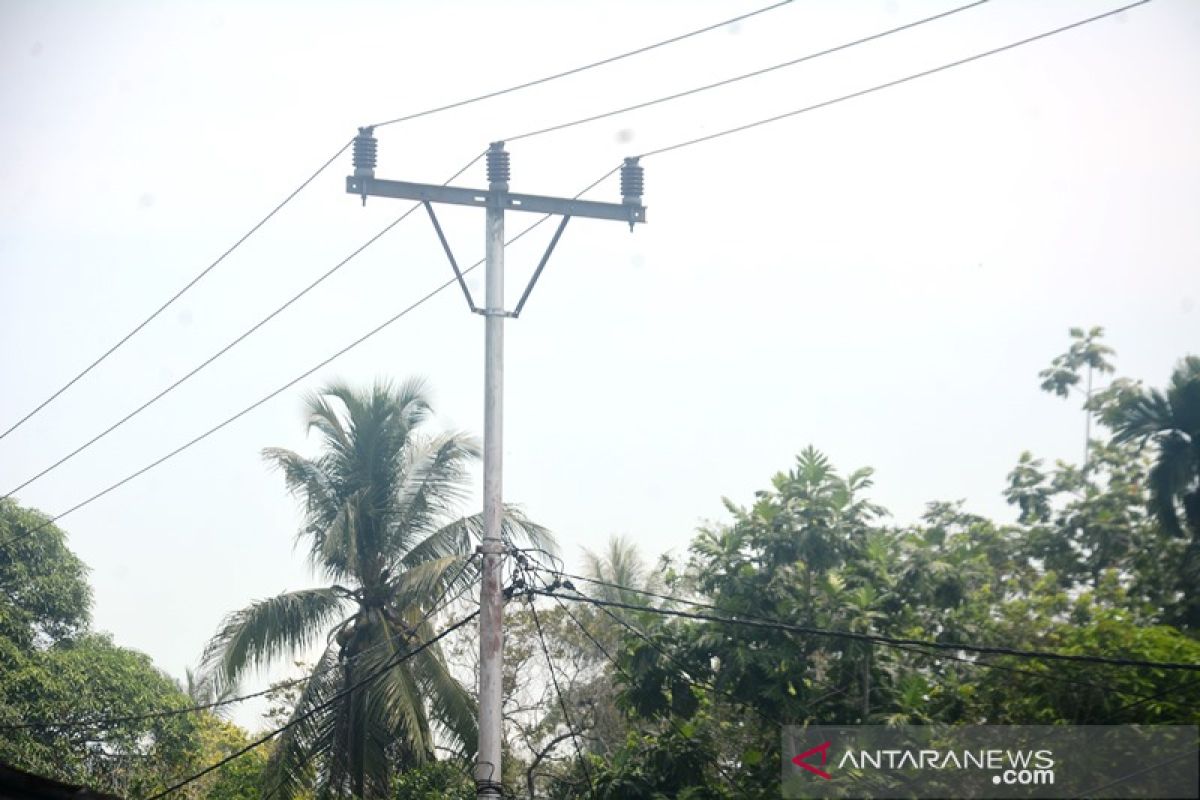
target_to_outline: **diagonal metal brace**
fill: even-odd
[[[449,260],[459,285],[472,313],[478,313],[482,312],[475,304],[458,265],[430,202],[425,200],[423,203],[433,224],[439,239]]]
[[[514,319],[518,318],[535,285],[547,263],[565,228],[572,216],[564,215],[562,221],[558,227],[545,252],[533,274],[529,283],[513,311],[507,315]]]

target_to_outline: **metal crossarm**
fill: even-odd
[[[551,214],[640,223],[646,222],[646,207],[639,204],[603,202],[506,192],[500,193],[500,203],[503,210]],[[427,203],[435,202],[487,208],[490,190],[485,190],[380,179],[364,176],[351,176],[346,178],[346,191],[351,194],[413,200]]]

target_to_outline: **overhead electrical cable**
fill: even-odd
[[[396,314],[376,326],[358,338],[273,391],[152,462],[28,530],[0,541],[0,547],[30,536],[106,495],[146,473],[195,445],[281,394],[343,355],[373,337],[457,282],[456,276],[444,282]],[[540,218],[506,241],[506,246],[518,241],[549,219],[547,215]],[[614,168],[575,196],[580,196],[616,172],[618,168]],[[462,271],[464,275],[481,266],[485,261],[481,259]]]
[[[693,620],[832,638],[874,643],[887,646],[920,647],[938,651],[965,652],[1064,662],[1073,662],[1100,665],[1200,672],[1200,664],[1123,658],[1083,654],[1075,654],[955,642],[942,642],[821,628],[756,617],[731,617],[591,598],[581,595],[561,595],[533,588],[534,593],[565,598],[572,601]]]
[[[289,299],[175,381],[96,435],[42,470],[7,492],[1,499],[7,499],[86,450],[143,412],[216,361],[273,319],[320,285],[411,215],[421,204],[417,202],[332,267],[307,285]],[[483,157],[486,152],[481,152],[444,182],[444,186],[456,179]]]
[[[1136,7],[1148,4],[1153,0],[1139,1],[987,51],[937,67],[802,108],[703,136],[679,142],[642,153],[641,159],[689,147],[718,138],[731,135],[893,87],[1056,35],[1115,15]],[[373,336],[440,292],[456,283],[457,279],[450,279],[410,306],[276,391],[155,462],[49,520],[48,524],[90,503],[198,442],[262,404]],[[543,217],[509,241],[509,243],[524,235],[549,217]],[[594,186],[618,170],[618,165],[591,185]],[[484,263],[480,261],[466,269],[463,274]],[[3,545],[17,537],[10,537]]]
[[[749,130],[874,93],[939,73],[1061,34],[1147,4],[1153,0],[1139,0],[1133,3],[992,49],[881,84],[780,114],[652,150],[641,154],[640,158],[647,158]]]
[[[166,301],[87,366],[0,434],[0,440],[13,432],[51,403],[103,362],[199,282],[288,204],[321,174],[352,145],[352,139],[344,144],[313,173],[215,260],[204,268]]]
[[[1072,678],[1054,673],[1045,673],[977,659],[970,659],[950,652],[931,652],[918,646],[890,645],[894,649],[902,650],[937,660],[951,660],[974,667],[1020,674],[1051,682],[1082,686],[1110,694],[1115,691],[1112,685]],[[543,571],[553,575],[556,581],[563,583],[565,579],[582,581],[609,588],[623,593],[643,595],[671,603],[715,610],[726,614],[735,613],[714,604],[667,595],[647,590],[624,586],[598,579],[567,573],[563,570],[547,568],[535,558],[535,562]],[[1156,699],[1159,695],[1139,695],[1126,692],[1117,692],[1135,701],[1131,707]],[[738,618],[748,618],[766,622],[776,621],[759,616],[746,617],[738,614]],[[581,597],[587,597],[572,585],[567,587]],[[536,552],[538,548],[526,548],[523,552]],[[613,616],[610,610],[602,608],[605,613]]]
[[[580,737],[575,727],[558,681],[556,670],[546,642],[540,620],[533,600],[530,596],[528,604],[535,626],[536,634],[550,674],[551,680],[565,724],[568,730],[578,758],[583,768],[591,794],[595,794],[595,785],[589,764],[584,755],[580,741]]]
[[[263,690],[252,693],[191,706],[130,715],[109,716],[77,720],[42,720],[0,725],[0,731],[32,729],[65,729],[103,727],[132,722],[198,713],[235,704],[267,695],[280,689],[303,684],[331,670],[340,668],[359,659],[378,648],[394,644],[404,636],[398,635],[365,648],[337,665],[324,669],[319,669],[306,676],[279,682]],[[446,582],[446,588],[439,597],[430,604],[430,608],[411,629],[416,629],[429,620],[444,603],[448,605],[459,599],[468,587],[462,587],[455,597],[446,601],[451,588],[478,555],[472,552],[463,563],[455,577]]]
[[[531,586],[527,591],[552,597],[567,616],[593,645],[613,666],[631,686],[637,682],[633,677],[608,650],[586,627],[570,610],[562,601],[560,596],[552,593],[548,594]],[[738,788],[738,783],[729,773],[724,765],[717,761],[712,764],[733,790]],[[677,734],[684,739],[690,738],[674,719],[673,715],[668,715],[664,718]],[[743,791],[743,797],[751,796]]]
[[[512,142],[566,129],[673,101],[794,66],[877,40],[942,19],[985,4],[991,0],[977,0],[962,6],[838,45],[756,70],[683,91],[571,121],[553,125],[505,138],[505,142]]]
[[[105,429],[7,492],[3,498],[10,497],[69,461],[106,437],[143,412],[213,363],[325,281],[410,215],[418,206],[413,206],[361,246],[284,303],[179,378]],[[511,137],[509,141],[532,137],[672,101],[705,91],[769,73],[786,67],[793,66],[898,33],[985,4],[991,0],[976,0],[969,4],[824,50],[717,82],[619,109]],[[445,185],[456,179],[483,157],[483,152],[445,181]],[[399,122],[455,106],[451,105],[395,120]],[[344,146],[338,155],[346,150]]]
[[[652,648],[676,667],[690,684],[701,687],[724,697],[731,702],[748,709],[769,724],[781,725],[786,724],[777,717],[769,717],[754,705],[740,699],[730,692],[722,689],[712,683],[692,677],[689,672],[690,668],[656,642],[648,635],[608,608],[599,608],[602,612]],[[552,575],[555,581],[549,585],[561,584],[563,578],[567,576],[560,570],[549,568],[534,556],[524,554],[540,550],[537,547],[513,552],[519,564],[526,557],[533,561],[536,569]],[[845,692],[847,688],[839,687],[811,701],[813,704]],[[576,593],[581,594],[577,589],[573,589]],[[609,584],[615,588],[617,584]],[[831,688],[827,685],[821,688]]]
[[[159,800],[181,789],[206,775],[219,769],[238,758],[270,741],[280,734],[305,721],[339,700],[378,678],[391,669],[414,657],[473,620],[480,612],[475,611],[446,627],[443,631],[417,647],[398,656],[363,678],[282,726],[267,733],[246,746],[146,799],[147,800]]]
[[[551,82],[595,68],[613,63],[728,26],[789,5],[793,0],[785,0],[682,34],[655,43],[537,79],[516,85],[374,124],[371,128],[378,128],[412,120],[457,108]]]
[[[282,201],[215,260],[209,264],[172,296],[86,367],[0,434],[0,440],[13,432],[55,400],[108,358],[187,292],[230,255],[306,188],[350,147],[353,139],[344,144]],[[783,0],[749,12],[639,48],[530,81],[378,123],[371,127],[382,127],[432,115],[544,84],[673,44],[790,5],[794,0]]]
[[[646,158],[748,130],[892,87],[1049,37],[1116,14],[1151,1],[1141,1],[963,59],[879,85],[768,118],[642,153],[638,158]],[[191,371],[100,433],[8,492],[4,497],[9,497],[68,461],[117,429],[212,363],[321,283],[414,211],[415,205],[345,259]],[[973,3],[796,59],[709,85],[586,118],[519,135],[508,140],[525,138],[665,102],[833,53],[946,17],[983,4],[990,0],[978,0]],[[472,162],[446,181],[447,184],[476,162]]]

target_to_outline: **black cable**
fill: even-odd
[[[768,74],[775,71],[797,65],[877,40],[945,18],[987,3],[990,0],[976,0],[971,3],[912,22],[850,41],[845,43],[746,73],[669,95],[602,113],[508,137],[504,141],[511,142],[565,129],[665,103]]]
[[[756,706],[738,698],[730,692],[721,689],[712,683],[694,678],[689,674],[689,668],[644,632],[639,630],[623,618],[606,608],[600,610],[644,642],[679,669],[687,683],[698,686],[725,697],[731,702],[748,709],[757,715],[765,722],[781,726],[785,724],[781,718],[767,716]],[[542,571],[553,574],[556,582],[561,582],[561,578],[566,576],[561,570],[552,570],[547,568],[536,558],[530,557]],[[820,699],[825,699],[830,696],[844,692],[845,688],[840,688],[835,692]],[[518,560],[525,556],[517,554]],[[576,593],[583,595],[575,588]]]
[[[476,96],[375,124],[369,127],[377,128],[411,120],[453,109],[547,83],[555,80],[609,64],[691,38],[768,12],[790,4],[793,0],[784,0],[747,13],[645,46],[594,62],[517,85]]]
[[[735,613],[726,608],[713,604],[626,586],[602,580],[556,570],[560,576],[574,580],[582,581],[624,592],[639,594],[661,600],[665,602],[681,604],[726,613]],[[919,649],[921,645],[896,647],[902,649],[934,658],[946,658],[971,665],[1031,675],[1047,680],[1072,683],[1111,691],[1111,686],[1049,675],[993,663],[968,659],[957,656],[932,653]],[[742,617],[770,623],[776,620],[759,617]],[[1155,696],[1144,697],[1134,695],[1144,701],[1155,699]],[[653,608],[637,606],[649,610]]]
[[[389,670],[424,651],[456,630],[466,625],[479,614],[477,610],[449,626],[440,633],[415,649],[407,652],[381,667],[349,687],[340,691],[327,700],[315,706],[306,713],[271,731],[243,748],[160,792],[151,796],[145,800],[159,800],[233,761],[328,707],[338,700],[379,677]]]
[[[825,629],[751,617],[732,618],[590,598],[580,595],[562,595],[565,599],[592,604],[694,620],[775,630],[793,633],[874,643],[890,647],[902,646],[927,648],[940,651],[958,651],[1027,658],[1117,666],[1190,671],[1200,671],[1200,664],[1193,664],[1073,654],[961,643],[952,643]],[[550,596],[559,596],[543,590],[531,589],[535,593]]]
[[[725,697],[730,701],[751,711],[757,715],[765,722],[782,726],[785,724],[782,719],[775,717],[769,717],[756,706],[740,699],[731,693],[719,688],[714,684],[694,678],[689,674],[688,667],[647,635],[607,608],[600,610],[638,638],[646,643],[663,657],[675,665],[686,682],[694,686],[698,686]]]
[[[536,604],[532,597],[527,596],[527,600],[535,626],[541,649],[544,655],[554,689],[578,758],[584,770],[591,794],[595,796],[595,785],[589,764],[582,750],[576,730],[561,690],[550,654],[544,636],[542,627],[536,609]]]
[[[1151,766],[1125,775],[1102,786],[1096,787],[1078,796],[1080,797],[1094,797],[1096,792],[1109,788],[1131,778],[1136,777],[1179,760],[1191,754],[1190,752],[1176,754],[1170,758]],[[619,664],[607,651],[566,608],[562,603],[559,595],[542,591],[531,589],[531,593],[543,594],[554,598],[585,635],[613,664],[629,680],[628,674],[621,668]],[[1149,701],[1174,692],[1181,687],[1171,687],[1153,695],[1141,696],[1133,703],[1122,704],[1117,710],[1128,710]],[[618,616],[606,611],[604,607],[607,603],[593,603],[596,605],[638,636],[653,645],[654,643],[622,621]],[[1006,668],[1000,665],[986,664],[982,662],[973,662],[951,656],[955,660],[965,661],[970,664],[977,664],[981,666],[986,666]],[[592,600],[580,594],[575,590],[578,597],[564,596],[570,600],[577,599],[592,602]],[[1107,688],[1097,684],[1087,684],[1095,688]],[[940,659],[943,655],[925,654]],[[642,610],[654,612],[658,609],[646,608]],[[906,646],[900,649],[910,650]],[[1014,670],[1021,672],[1029,672],[1024,670]],[[1035,675],[1039,673],[1028,673]],[[1200,681],[1190,684],[1194,685]],[[615,584],[605,584],[615,586]]]
[[[1110,693],[1114,691],[1111,684],[1104,684],[1034,671],[987,661],[970,659],[950,653],[930,652],[917,646],[892,645],[893,648],[940,660],[951,660],[976,667],[1026,675],[1048,681],[1082,686]],[[672,596],[569,573],[560,569],[554,570],[541,566],[543,570],[560,577],[587,582],[624,592],[639,594],[669,602],[729,613],[728,609],[709,603]],[[1152,695],[1131,695],[1127,692],[1118,692],[1137,701],[1130,705],[1121,707],[1116,710],[1125,710],[1173,692],[1178,686]],[[775,622],[770,619],[761,617],[747,617],[761,622]],[[571,587],[576,594],[585,597],[577,588]]]
[[[250,405],[163,456],[62,512],[46,520],[39,525],[0,542],[0,548],[32,535],[74,512],[99,499],[186,450],[254,410],[374,336],[457,282],[457,278],[451,278],[435,288],[410,305],[314,366]],[[529,225],[505,242],[505,246],[513,244],[544,223],[551,215],[545,215]],[[616,172],[620,168],[615,166],[575,195],[576,200]],[[483,258],[461,271],[465,275],[485,263]]]
[[[302,289],[285,302],[178,379],[104,430],[53,463],[6,493],[1,499],[7,499],[89,448],[134,418],[210,365],[302,298],[333,275],[411,215],[422,204],[416,203],[347,256]],[[481,159],[485,153],[481,152],[442,184],[448,185]]]
[[[1131,779],[1147,773],[1152,772],[1187,757],[1195,757],[1195,753],[1189,750],[1177,754],[1169,758],[1140,769],[1134,772],[1125,774],[1118,778],[1102,785],[1093,787],[1076,797],[1086,800],[1100,796],[1098,793]]]
[[[566,572],[562,570],[555,570],[560,576],[573,580],[582,581],[620,591],[643,595],[671,603],[678,603],[725,613],[730,613],[729,609],[714,604],[696,600],[692,600],[660,593],[649,590],[625,586],[615,583]]]
[[[73,721],[54,721],[44,720],[0,725],[0,731],[54,728],[62,730],[77,728],[99,727],[197,713],[242,702],[264,696],[277,690],[307,682],[334,669],[341,668],[350,663],[381,647],[397,642],[403,635],[398,635],[363,649],[341,663],[299,678],[282,681],[260,691],[203,704],[133,715],[113,716]],[[414,630],[429,620],[446,599],[454,583],[458,580],[478,554],[471,553],[451,580],[447,582],[442,594],[431,603],[429,611],[413,626]],[[468,587],[464,587],[450,602],[458,600]]]
[[[0,434],[1,440],[14,431],[56,399],[110,356],[163,312],[222,262],[282,209],[349,148],[353,140],[349,140],[342,146],[282,201],[214,261],[207,266],[165,302],[86,367],[6,430]]]
[[[636,682],[630,674],[623,668],[619,662],[587,629],[579,619],[575,617],[565,605],[559,595],[542,591],[531,587],[530,592],[552,597],[564,612],[595,647],[631,685]],[[729,784],[735,790],[739,789],[738,784],[719,762],[715,761],[713,766]],[[668,714],[665,718],[668,723],[682,739],[688,738],[672,716]],[[743,796],[750,797],[743,789],[742,791]]]
[[[891,81],[802,108],[646,152],[640,155],[640,159],[669,152],[751,129],[867,95],[960,66],[1074,29],[1124,12],[1152,1],[1140,0],[1133,3],[1060,27],[980,53]]]
[[[1111,691],[1111,686],[1041,673],[1034,671],[978,660],[974,660],[951,654],[930,653],[919,648],[898,645],[894,648],[936,659],[948,659],[978,667],[994,669],[1027,675],[1047,680],[1085,686],[1089,688]],[[660,647],[643,633],[634,628],[622,618],[606,608],[600,609],[651,646],[682,669],[686,669],[671,654]],[[626,591],[639,592],[637,590],[593,579],[567,575],[559,571],[558,575],[591,582]],[[685,603],[722,610],[715,606],[687,601],[647,592],[646,594]],[[699,682],[700,685],[726,695],[736,702],[741,702],[731,694],[722,692],[715,686]],[[755,706],[749,706],[752,710],[762,716]],[[575,587],[576,594],[587,597]],[[779,724],[784,724],[779,720],[773,720]],[[1143,701],[1153,699],[1147,696]]]

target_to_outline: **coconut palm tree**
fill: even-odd
[[[478,562],[470,556],[482,532],[482,515],[458,518],[455,509],[466,496],[469,465],[479,457],[478,443],[462,433],[426,434],[420,429],[432,412],[422,382],[410,381],[396,388],[384,383],[362,392],[337,382],[306,399],[308,429],[320,434],[321,454],[311,459],[285,449],[265,449],[264,458],[282,472],[288,489],[302,504],[304,521],[296,540],[306,544],[311,567],[328,582],[325,586],[280,594],[228,615],[205,651],[203,665],[215,687],[234,685],[249,672],[301,653],[324,637],[325,647],[297,700],[291,719],[299,722],[279,736],[265,779],[273,797],[287,799],[312,786],[320,797],[385,797],[393,769],[432,759],[436,743],[473,753],[477,737],[475,702],[471,694],[452,677],[437,646],[413,652],[434,636],[433,616],[444,599],[470,587],[478,578]],[[546,531],[507,508],[503,534],[542,547],[553,547]],[[345,691],[378,672],[378,676],[354,691]]]
[[[181,690],[188,696],[192,703],[198,706],[207,706],[226,702],[236,695],[236,686],[227,684],[218,689],[210,675],[201,674],[189,667],[185,667],[185,681],[179,684]],[[215,715],[222,718],[226,718],[231,709],[229,705],[219,705],[209,710]]]
[[[1107,420],[1113,427],[1117,442],[1139,440],[1143,445],[1153,439],[1157,447],[1157,453],[1147,477],[1150,493],[1150,509],[1168,533],[1188,539],[1182,566],[1182,590],[1188,598],[1187,624],[1200,628],[1200,598],[1196,595],[1200,584],[1200,356],[1187,356],[1176,367],[1166,390],[1132,390],[1109,412]]]
[[[589,593],[605,600],[646,605],[653,605],[652,599],[637,590],[660,592],[663,588],[660,573],[651,568],[645,561],[637,545],[624,536],[614,535],[608,539],[606,550],[602,555],[584,548],[584,576],[600,582],[589,589]]]

